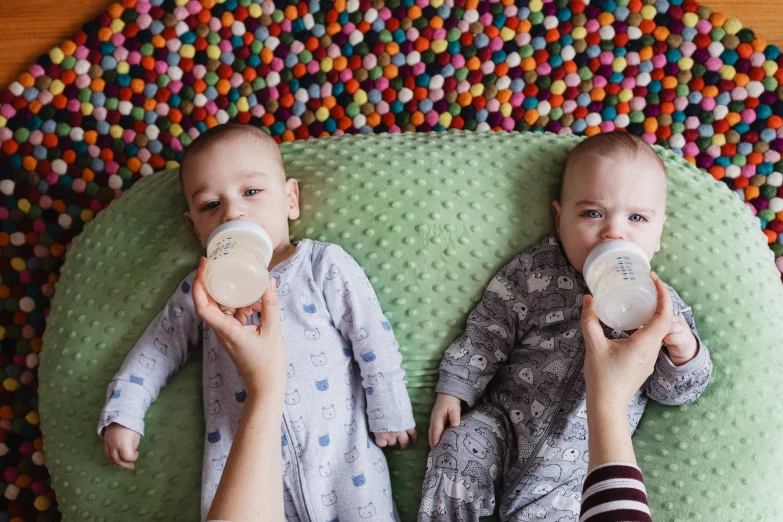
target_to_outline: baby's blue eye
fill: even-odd
[[[216,201],[211,201],[213,202],[209,202],[203,206],[203,209],[208,210],[212,210],[218,207],[220,203]]]
[[[639,223],[644,221],[645,219],[644,217],[638,214],[632,214],[629,218],[632,222]]]
[[[258,193],[259,191],[259,189],[249,189],[244,192],[245,197],[246,196],[252,196]]]
[[[600,218],[600,212],[599,212],[596,210],[589,210],[584,214],[588,217],[594,219]]]

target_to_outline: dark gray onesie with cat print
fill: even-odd
[[[362,269],[340,246],[309,240],[299,241],[294,255],[274,268],[270,275],[277,279],[282,329],[288,353],[288,383],[281,429],[285,513],[287,521],[334,521],[397,520],[385,457],[369,432],[405,431],[415,426],[401,363],[402,359],[393,332]],[[97,433],[114,421],[143,435],[145,411],[164,385],[185,362],[201,340],[203,344],[203,386],[206,427],[202,479],[202,520],[205,519],[218,485],[240,418],[247,390],[234,365],[209,328],[197,317],[190,292],[195,272],[184,281],[135,346],[109,386]],[[258,325],[258,313],[249,322]]]
[[[429,452],[419,520],[472,521],[492,513],[498,501],[500,520],[533,520],[541,522],[575,522],[579,517],[582,484],[588,461],[586,408],[583,364],[585,349],[580,325],[582,296],[589,292],[583,278],[570,266],[554,234],[549,234],[537,245],[517,256],[492,279],[479,305],[470,313],[465,334],[447,349],[440,366],[440,377],[436,391],[460,398],[470,409],[463,409],[460,426],[446,429],[440,443]],[[662,349],[652,375],[631,401],[627,410],[631,432],[637,427],[648,398],[667,405],[687,404],[697,399],[705,389],[713,367],[707,349],[696,334],[692,311],[670,287],[675,313],[683,315],[698,340],[698,353],[693,360],[677,368]],[[605,330],[607,336],[628,337],[624,332]]]

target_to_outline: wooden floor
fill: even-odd
[[[38,56],[68,37],[84,23],[103,11],[114,2],[103,0],[0,0],[0,86],[5,86],[16,78]],[[713,0],[704,2],[714,10],[740,19],[745,27],[750,27],[769,42],[783,46],[783,0]]]

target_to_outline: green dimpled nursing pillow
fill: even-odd
[[[579,138],[538,134],[448,133],[359,136],[297,142],[282,146],[288,175],[300,180],[302,216],[290,228],[294,238],[308,237],[341,244],[362,266],[372,282],[400,344],[421,441],[413,450],[388,452],[394,493],[403,521],[415,521],[427,454],[426,431],[441,352],[463,331],[466,317],[497,270],[553,227],[549,202],[555,196],[565,156]],[[181,218],[185,208],[176,169],[146,177],[99,215],[72,244],[58,284],[44,340],[40,372],[40,409],[47,461],[65,520],[120,521],[129,520],[198,521],[203,430],[200,359],[189,362],[150,407],[135,473],[109,466],[95,431],[108,383],[123,359],[185,275],[195,268],[201,249]],[[770,252],[752,216],[725,186],[661,148],[670,175],[668,218],[653,268],[693,307],[700,334],[710,348],[715,370],[706,393],[692,405],[672,408],[650,403],[633,440],[657,521],[783,521],[782,473],[783,355],[780,349],[780,326],[767,318],[783,317],[783,291]],[[754,279],[746,278],[747,267],[754,269]]]

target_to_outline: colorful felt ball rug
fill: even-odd
[[[261,2],[254,0],[125,0],[114,4],[0,92],[0,412],[0,520],[59,520],[54,492],[49,488],[37,415],[37,364],[49,303],[67,245],[95,215],[142,176],[176,163],[187,145],[208,127],[231,120],[261,126],[282,141],[352,133],[531,130],[589,135],[621,128],[673,150],[734,190],[757,219],[783,272],[783,93],[780,49],[755,36],[752,30],[693,1],[674,0],[428,1]],[[707,216],[701,227],[719,216]]]

